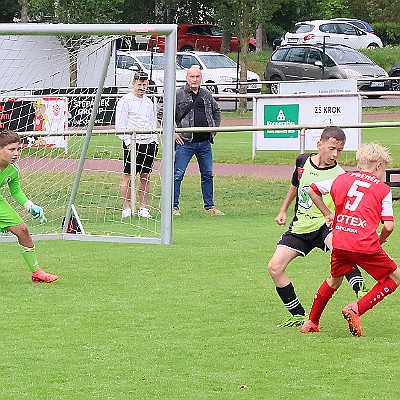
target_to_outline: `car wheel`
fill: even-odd
[[[396,79],[397,80],[391,80],[391,89],[394,91],[400,91],[400,79]],[[392,75],[392,77],[398,77],[400,78],[400,71]]]
[[[279,92],[279,83],[272,83],[269,85],[271,94],[278,94]],[[275,81],[282,81],[282,80],[279,76],[275,76],[270,78],[272,79],[270,80]]]
[[[193,51],[194,49],[193,47],[189,45],[184,45],[186,46],[182,46],[182,48],[178,51]]]
[[[218,94],[218,89],[217,85],[212,85],[215,83],[211,81],[205,83],[206,87],[206,89],[210,91],[213,94]]]
[[[256,50],[256,48],[253,44],[249,44],[249,51],[251,52]]]
[[[379,47],[378,44],[374,43],[370,43],[367,47],[367,49],[375,49]]]

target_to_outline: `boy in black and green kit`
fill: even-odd
[[[19,168],[16,163],[19,157],[21,144],[19,135],[11,130],[5,129],[0,132],[0,188],[7,183],[9,187],[11,194],[36,220],[38,217],[41,223],[48,222],[44,216],[42,208],[36,205],[26,197],[20,186],[19,177]],[[0,193],[0,232],[8,231],[17,236],[21,249],[23,257],[25,261],[32,273],[32,282],[38,283],[43,282],[50,283],[58,279],[57,275],[49,274],[40,269],[36,256],[34,244],[32,240],[27,226],[16,212]]]
[[[280,225],[286,225],[286,213],[291,203],[295,200],[295,214],[288,229],[279,240],[274,254],[268,264],[268,272],[273,280],[278,294],[289,314],[278,327],[300,326],[308,319],[305,311],[296,293],[292,282],[286,272],[287,265],[298,256],[305,256],[316,247],[324,251],[332,250],[332,231],[326,225],[324,216],[311,200],[306,189],[312,183],[334,178],[345,172],[337,163],[337,159],[343,150],[346,139],[344,132],[339,127],[331,126],[324,129],[317,144],[317,153],[299,155],[296,160],[296,165],[289,190],[278,215],[274,220]],[[357,268],[351,273],[346,276],[358,299],[367,292],[361,272]],[[328,194],[323,198],[329,209],[334,210],[334,203]]]

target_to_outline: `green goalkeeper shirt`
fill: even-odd
[[[12,196],[23,206],[28,200],[27,196],[24,193],[21,188],[19,178],[19,167],[17,163],[13,163],[8,165],[2,172],[0,169],[0,189],[7,183],[9,187]],[[4,197],[0,194],[0,201],[4,200]]]
[[[332,167],[319,168],[312,162],[310,154],[302,154],[296,158],[296,168],[293,174],[292,181],[292,185],[298,187],[295,210],[295,215],[290,228],[293,233],[300,234],[304,234],[313,232],[321,228],[325,223],[325,218],[318,208],[314,204],[307,193],[307,189],[312,183],[335,178],[339,175],[346,172],[336,163]],[[328,208],[333,212],[335,208],[330,194],[323,195],[323,199]]]

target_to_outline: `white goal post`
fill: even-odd
[[[35,240],[78,240],[112,242],[172,244],[173,139],[176,80],[176,25],[144,24],[0,24],[0,129],[12,129],[18,132],[23,143],[19,162],[21,185],[28,198],[43,208],[48,221],[45,225],[37,222],[10,197],[7,189],[2,192],[22,216]],[[134,213],[129,218],[122,218],[122,201],[120,190],[123,168],[122,143],[114,126],[116,101],[130,89],[116,88],[115,83],[116,42],[124,37],[152,35],[161,34],[166,36],[164,59],[165,67],[163,106],[163,128],[155,130],[159,133],[159,151],[151,173],[148,205],[152,218],[143,218]],[[147,135],[148,131],[130,132],[134,144],[136,135]],[[16,240],[12,235],[1,234],[0,241]],[[132,175],[132,193],[138,192]],[[135,197],[131,209],[136,210]],[[154,101],[155,113],[158,104]]]

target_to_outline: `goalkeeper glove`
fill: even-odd
[[[42,208],[34,204],[30,201],[28,200],[24,206],[34,218],[34,219],[38,219],[39,218],[40,223],[45,223],[48,221],[47,220],[44,215],[43,210]]]

